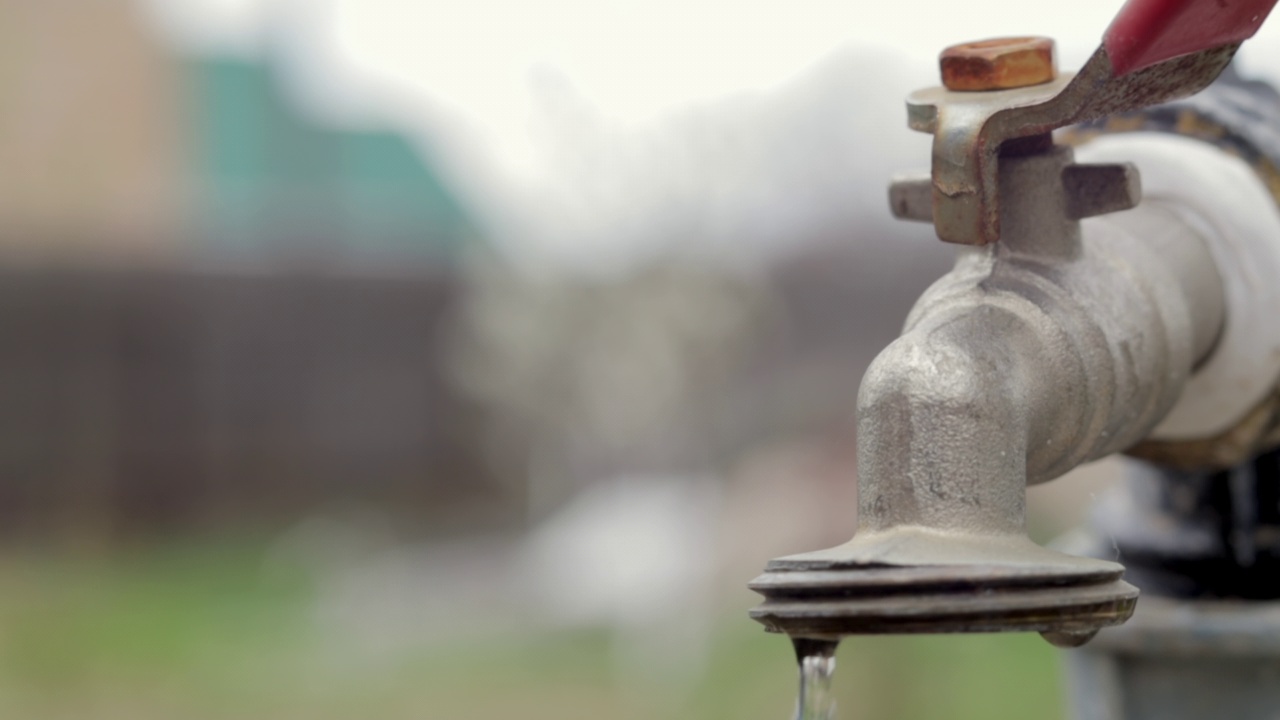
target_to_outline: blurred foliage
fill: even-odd
[[[297,108],[276,65],[220,58],[202,58],[186,62],[193,148],[191,172],[196,180],[199,230],[222,248],[264,253],[281,250],[361,254],[392,253],[395,257],[444,259],[480,236],[468,209],[458,200],[434,167],[426,149],[395,132],[329,129]]]
[[[735,610],[725,612],[704,672],[692,684],[679,688],[622,677],[611,658],[613,637],[604,630],[544,631],[507,639],[423,647],[388,658],[365,658],[324,629],[313,610],[315,586],[302,571],[280,566],[264,543],[208,541],[115,552],[91,559],[11,553],[0,566],[0,716],[40,720],[60,718],[222,720],[279,720],[359,717],[470,720],[513,718],[536,720],[675,718],[679,720],[782,720],[789,718],[794,695],[794,664],[787,642],[765,633]],[[1036,636],[864,638],[842,645],[837,676],[841,720],[1061,718],[1055,652]]]

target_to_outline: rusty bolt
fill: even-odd
[[[983,91],[1025,87],[1049,82],[1056,77],[1056,62],[1053,39],[1041,37],[1017,37],[992,39],[955,45],[947,48],[939,55],[943,84],[952,91]]]

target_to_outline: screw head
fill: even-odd
[[[1025,87],[1053,81],[1057,74],[1054,40],[1043,37],[1014,37],[991,39],[954,45],[945,49],[940,56],[942,80],[946,88],[955,91],[984,91]]]

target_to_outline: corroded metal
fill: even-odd
[[[1243,159],[1225,153],[1208,143],[1185,137],[1150,132],[1099,137],[1080,150],[1095,160],[1128,159],[1143,169],[1148,198],[1193,221],[1200,220],[1223,240],[1210,245],[1225,289],[1228,316],[1213,354],[1197,370],[1178,403],[1134,452],[1184,468],[1186,460],[1195,460],[1199,467],[1221,467],[1266,449],[1268,420],[1273,416],[1264,406],[1273,399],[1280,376],[1280,324],[1275,323],[1275,308],[1280,306],[1280,234],[1280,212],[1263,184]],[[1174,450],[1162,457],[1150,451],[1154,448]],[[1125,215],[1117,215],[1115,222],[1125,222]]]
[[[1011,38],[997,38],[954,45],[947,48],[940,54],[939,61],[943,85],[952,91],[984,91],[1025,87],[1053,81],[1057,73],[1054,41],[1044,37],[1015,37]]]
[[[1223,289],[1205,235],[1160,205],[1134,209],[1125,224],[1098,217],[1084,232],[1066,179],[1073,164],[1072,150],[1062,147],[1000,159],[1002,243],[960,251],[955,269],[928,290],[913,309],[903,335],[879,355],[864,377],[859,397],[859,529],[851,541],[835,548],[774,560],[751,586],[767,598],[752,615],[774,631],[825,637],[884,632],[974,632],[1032,629],[1061,645],[1079,644],[1096,630],[1123,621],[1132,611],[1137,590],[1120,579],[1122,568],[1117,563],[1067,555],[1038,546],[1025,536],[1025,486],[1053,479],[1080,464],[1129,447],[1147,435],[1177,401],[1195,365],[1210,353],[1224,321]],[[1123,195],[1132,191],[1127,180],[1114,184]]]
[[[891,566],[830,565],[826,570],[814,570],[800,562],[795,570],[771,562],[764,575],[749,586],[767,599],[750,614],[772,631],[813,638],[837,638],[855,634],[1024,631],[1059,634],[1058,644],[1069,643],[1102,627],[1121,623],[1131,615],[1139,591],[1121,580],[1120,566],[1042,565],[1037,567],[1004,565],[928,566],[907,567]]]
[[[1011,140],[1044,135],[1055,129],[1184,97],[1207,87],[1230,61],[1238,48],[1238,43],[1179,57],[1117,78],[1104,48],[1099,48],[1076,75],[1065,75],[1045,84],[990,92],[955,92],[942,87],[919,91],[908,98],[908,120],[911,128],[934,135],[932,168],[933,190],[933,217],[938,236],[945,241],[970,245],[987,245],[1002,237],[998,185],[998,159],[1003,145]]]
[[[1136,207],[1142,197],[1140,176],[1136,167],[1130,163],[1108,164],[1075,164],[1064,169],[1062,178],[1067,199],[1067,212],[1071,218],[1080,219],[1118,212]]]
[[[921,91],[908,101],[911,127],[935,134],[932,176],[898,179],[890,189],[891,208],[899,218],[934,221],[941,237],[983,247],[961,249],[955,269],[922,296],[898,339],[869,368],[859,396],[859,524],[853,540],[835,548],[774,560],[752,585],[766,600],[752,615],[773,631],[829,640],[861,633],[1037,631],[1055,645],[1074,647],[1132,614],[1137,594],[1116,563],[1043,549],[1024,536],[1025,488],[1093,459],[1171,434],[1182,454],[1207,444],[1217,463],[1280,439],[1280,394],[1265,368],[1272,323],[1268,279],[1280,272],[1280,231],[1256,218],[1272,204],[1242,162],[1198,142],[1145,135],[1086,147],[1095,165],[1074,165],[1070,150],[1052,147],[1050,132],[1061,125],[1119,113],[1195,92],[1214,79],[1235,53],[1235,45],[1184,56],[1117,79],[1101,49],[1076,76],[1000,92]],[[1241,144],[1239,132],[1184,109],[1167,121],[1173,132],[1207,139],[1250,162],[1273,194],[1280,192],[1279,153],[1257,152],[1258,144],[1280,148],[1280,133],[1271,122],[1250,125],[1268,137]],[[1240,382],[1199,406],[1205,387],[1245,376],[1261,380],[1242,394]],[[1122,115],[1106,129],[1148,130],[1150,122]],[[1136,205],[1143,192],[1131,160],[1152,178],[1150,197]],[[1235,421],[1229,443],[1210,437],[1223,419]]]
[[[1275,121],[1280,115],[1280,93],[1265,83],[1244,79],[1228,67],[1220,79],[1203,92],[1187,99],[1116,115],[1079,126],[1062,137],[1066,141],[1080,146],[1100,137],[1136,133],[1159,133],[1193,138],[1241,159],[1251,167],[1276,203],[1280,206],[1280,126]],[[1245,461],[1254,455],[1280,446],[1280,389],[1258,397],[1255,405],[1230,425],[1204,437],[1171,439],[1149,438],[1128,451],[1132,455],[1163,465],[1186,471],[1229,467]]]
[[[1062,184],[1067,203],[1067,213],[1073,219],[1082,219],[1134,208],[1141,199],[1141,183],[1137,169],[1130,163],[1074,164],[1063,169]],[[890,183],[889,193],[891,213],[898,219],[925,222],[932,222],[932,180],[928,175],[916,176],[899,176]]]

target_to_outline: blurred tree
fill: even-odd
[[[539,278],[494,261],[474,265],[456,332],[456,347],[449,360],[451,375],[487,411],[490,459],[526,499],[531,514],[536,518],[555,508],[584,483],[621,472],[706,472],[725,456],[735,432],[726,401],[750,359],[770,309],[768,285],[732,272],[701,267],[668,259],[609,280]]]

